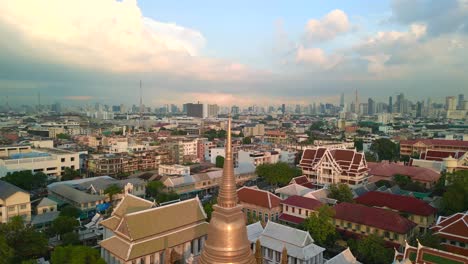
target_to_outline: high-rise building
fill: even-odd
[[[455,100],[455,96],[447,96],[446,99],[446,109],[447,111],[451,111],[456,110]]]
[[[388,113],[393,113],[393,100],[392,96],[389,97],[388,108]]]
[[[421,116],[422,118],[423,112],[423,102],[419,102],[418,100],[416,110],[416,117],[420,118]]]
[[[460,110],[465,110],[464,107],[464,103],[465,99],[464,98],[464,94],[459,94],[458,96],[458,100],[457,109]]]
[[[404,107],[404,102],[405,100],[404,95],[405,94],[401,93],[397,96],[397,103],[396,101],[397,107],[397,112],[399,113],[403,113]]]
[[[219,112],[219,108],[217,104],[208,104],[207,107],[207,117],[217,117]]]
[[[282,109],[281,107],[282,113],[283,114],[287,113],[286,112],[286,105],[284,104],[282,104]]]
[[[208,237],[205,244],[200,257],[197,263],[204,264],[220,263],[247,264],[255,264],[256,260],[252,253],[247,235],[247,229],[245,223],[245,216],[242,210],[242,206],[238,204],[238,200],[236,186],[236,179],[234,173],[234,169],[231,139],[231,118],[229,117],[228,121],[226,146],[225,147],[225,159],[222,177],[219,190],[218,203],[212,207],[214,210],[209,224],[207,233]]]
[[[359,115],[360,113],[360,106],[358,96],[358,91],[356,88],[355,95],[355,113]]]
[[[199,103],[193,104],[195,103],[188,103],[184,105],[186,107],[187,115],[187,116],[192,117],[204,118],[203,117],[203,104]]]
[[[231,107],[231,113],[234,115],[236,115],[240,113],[240,111],[239,106],[234,105],[234,106]]]
[[[340,100],[340,106],[343,110],[345,104],[344,99],[344,93],[341,93]]]
[[[296,114],[300,114],[301,112],[301,108],[299,104],[296,104],[295,111]]]
[[[376,111],[376,107],[375,102],[372,98],[369,98],[368,101],[368,109],[367,114],[370,115],[374,115]]]

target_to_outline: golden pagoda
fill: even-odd
[[[226,145],[225,148],[225,160],[223,168],[223,174],[218,197],[218,204],[213,206],[213,211],[207,234],[207,239],[198,262],[202,264],[223,264],[227,263],[238,264],[255,264],[256,261],[250,248],[250,243],[247,237],[247,231],[245,223],[245,217],[238,202],[235,177],[234,172],[231,138],[231,116],[229,115],[228,121]]]

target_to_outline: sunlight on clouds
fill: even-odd
[[[344,33],[350,30],[350,25],[347,14],[341,10],[334,10],[325,15],[321,20],[312,19],[307,22],[305,35],[308,41],[315,42],[330,40],[334,38],[339,34]]]

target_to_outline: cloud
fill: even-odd
[[[397,0],[393,0],[391,5],[392,9],[392,15],[390,20],[407,25],[415,23],[422,23],[427,25],[428,33],[431,35],[437,36],[443,34],[458,32],[468,33],[468,0]]]
[[[93,96],[65,96],[64,99],[74,101],[87,101],[95,99]]]
[[[305,48],[301,45],[297,48],[296,58],[296,62],[305,64],[318,66],[323,69],[330,69],[337,65],[341,60],[340,56],[334,55],[328,56],[322,49],[318,48]]]
[[[347,14],[341,10],[337,9],[330,12],[321,19],[319,20],[311,19],[307,22],[305,30],[305,37],[306,41],[313,42],[320,42],[329,40],[333,39],[338,35],[349,31],[351,27],[348,18]]]
[[[66,64],[114,72],[146,72],[150,71],[163,72],[181,76],[190,76],[203,79],[222,78],[237,78],[248,71],[246,67],[232,67],[235,63],[200,56],[201,51],[204,47],[206,42],[204,37],[199,31],[178,25],[174,23],[166,23],[143,17],[141,12],[135,0],[124,0],[120,1],[110,0],[84,0],[64,1],[60,0],[40,1],[17,0],[0,2],[0,27],[7,28],[12,38],[18,41],[13,43],[5,44],[10,52],[51,63]]]

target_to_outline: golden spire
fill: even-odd
[[[231,133],[231,117],[229,114],[225,149],[225,160],[223,168],[223,174],[218,197],[218,204],[214,205],[212,216],[208,229],[208,237],[202,251],[199,261],[200,264],[255,264],[256,261],[250,248],[250,243],[247,237],[247,230],[245,224],[245,216],[241,210],[241,206],[237,204],[237,195],[232,154]]]

